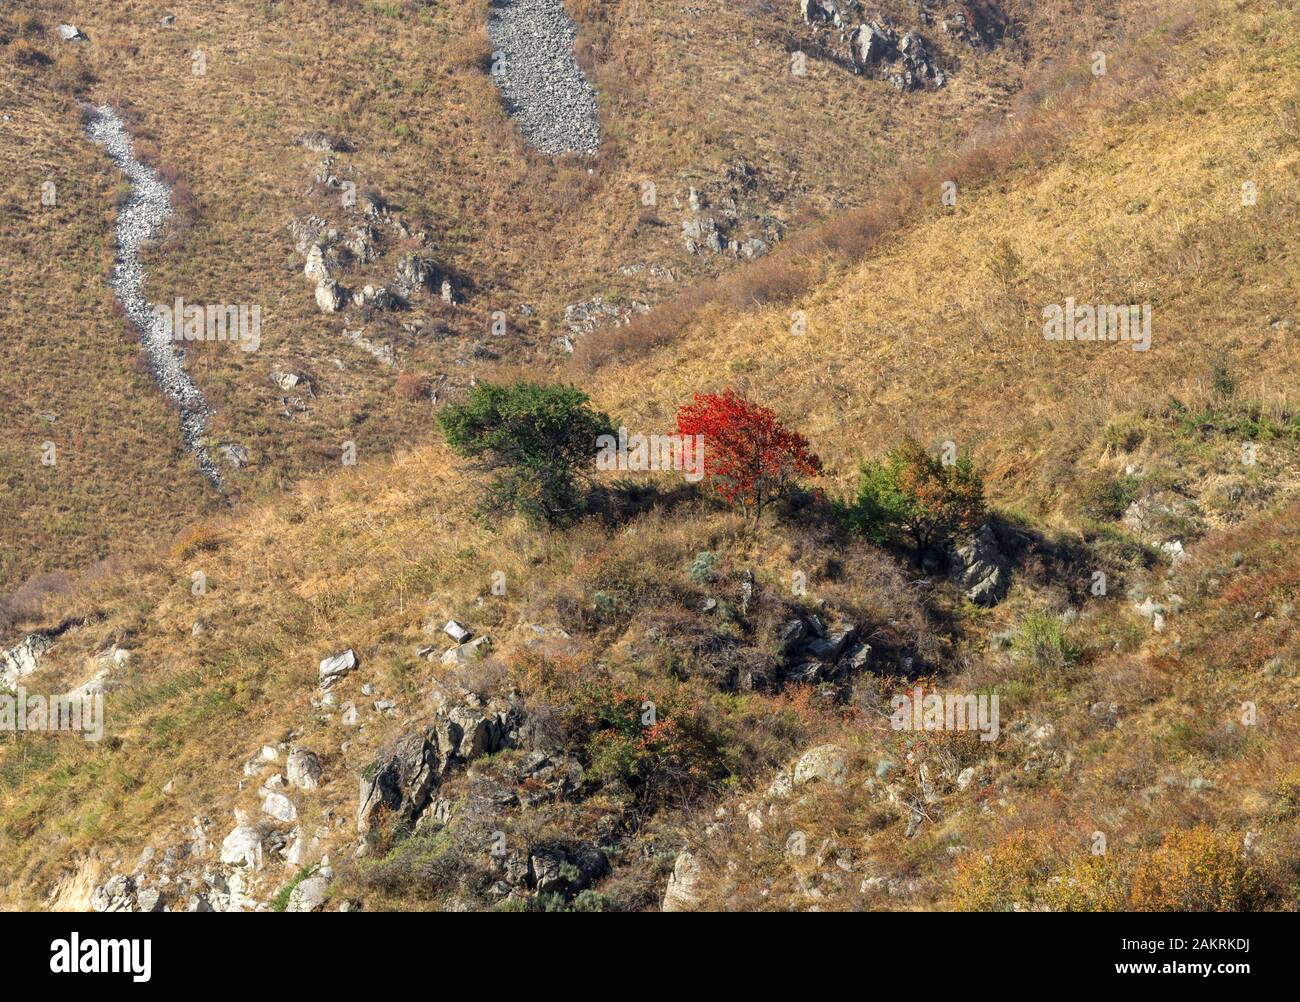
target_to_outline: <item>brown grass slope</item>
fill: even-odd
[[[9,906],[75,903],[88,874],[128,869],[144,844],[170,845],[195,816],[211,818],[218,839],[252,795],[236,791],[240,762],[292,729],[326,761],[327,785],[306,803],[306,822],[348,826],[358,775],[386,739],[429,714],[428,689],[447,672],[414,657],[426,625],[457,615],[500,638],[497,664],[466,684],[519,687],[541,706],[587,681],[670,699],[711,751],[689,794],[642,817],[612,878],[626,903],[653,901],[678,847],[706,845],[741,865],[731,883],[710,883],[716,901],[755,907],[1288,907],[1295,897],[1294,762],[1293,508],[1286,504],[1296,458],[1284,376],[1293,246],[1296,20],[1279,4],[1223,4],[1211,32],[1202,21],[1171,38],[1167,87],[1112,119],[1081,113],[1046,170],[1008,166],[960,197],[956,212],[918,219],[858,265],[809,261],[826,279],[796,304],[810,319],[799,348],[791,351],[786,306],[735,316],[718,309],[630,370],[603,368],[593,384],[599,402],[633,427],[660,428],[690,391],[730,382],[779,410],[837,467],[833,484],[845,485],[857,458],[884,450],[904,429],[973,446],[999,501],[1060,523],[1063,543],[1124,536],[1114,525],[1096,531],[1081,504],[1093,481],[1132,466],[1205,506],[1245,435],[1270,435],[1237,509],[1194,526],[1205,538],[1168,582],[1130,560],[1113,601],[1081,602],[1061,564],[1023,571],[1008,603],[989,614],[964,607],[941,586],[929,593],[892,556],[788,523],[751,528],[704,505],[665,506],[619,524],[540,534],[513,523],[490,528],[469,518],[476,481],[435,445],[306,481],[282,499],[216,522],[124,573],[49,602],[44,619],[89,618],[60,638],[38,683],[50,691],[81,680],[84,658],[115,642],[134,651],[112,694],[107,741],[6,737],[0,750],[0,858]],[[736,694],[689,670],[724,630],[703,617],[686,571],[700,550],[718,552],[728,585],[748,566],[769,598],[749,642],[770,644],[793,570],[809,567],[813,595],[934,660],[941,685],[995,687],[1007,701],[1009,740],[995,749],[909,747],[872,726],[889,684],[865,678],[848,705],[826,706],[812,693]],[[943,815],[906,840],[906,819],[855,784],[798,805],[755,837],[744,818],[776,768],[811,742],[844,742],[866,777],[888,756],[912,783],[922,761],[937,775],[969,760],[980,779],[968,792],[943,788]],[[1156,306],[1154,346],[1144,357],[1122,346],[1044,345],[1037,311],[1069,294],[1082,301],[1152,301]],[[379,696],[399,701],[400,719],[371,715],[360,738],[312,710],[316,661],[350,646]],[[434,907],[481,902],[457,889],[378,881],[363,867],[345,874],[344,893],[371,906]],[[636,809],[611,783],[593,801],[515,819],[530,838],[597,831],[599,815]],[[783,853],[793,826],[816,848],[832,838],[858,859],[853,877],[827,883]],[[571,640],[548,677],[524,654],[527,623],[563,625]],[[1094,829],[1109,833],[1116,867],[1074,876],[1075,899],[1055,891]],[[1173,590],[1183,599],[1165,634],[1152,635],[1127,598]],[[1202,390],[1217,360],[1240,377],[1230,402]],[[859,890],[869,874],[902,882],[898,901]],[[1122,726],[1109,730],[1089,709],[1096,701],[1120,705]],[[720,836],[696,822],[719,802],[731,812]],[[1259,857],[1238,874],[1241,836],[1258,831]],[[1261,726],[1227,728],[1247,699],[1257,704]],[[1205,822],[1236,842],[1170,835]],[[1008,652],[984,643],[984,633],[1007,627],[1018,639]],[[953,867],[961,856],[1006,860],[1001,869]],[[1259,184],[1253,213],[1239,203],[1243,179]],[[488,590],[495,570],[511,582],[504,597]],[[1136,900],[1112,892],[1125,881],[1147,890]],[[674,649],[674,638],[699,634],[704,647]],[[205,572],[207,595],[191,593],[193,571]]]
[[[1147,97],[1103,92],[1099,111],[1085,105],[1059,117],[1046,110],[1049,130],[989,181],[961,190],[955,209],[941,209],[939,182],[926,192],[931,206],[925,218],[848,272],[813,245],[796,265],[829,275],[803,295],[734,320],[723,305],[709,309],[654,358],[597,380],[599,402],[640,428],[664,427],[677,402],[697,390],[732,385],[800,421],[844,483],[860,456],[879,454],[905,432],[971,449],[991,472],[995,491],[1018,508],[1033,503],[1037,514],[1052,514],[1082,453],[1115,417],[1160,407],[1172,395],[1194,409],[1210,396],[1210,372],[1220,360],[1233,366],[1245,392],[1276,416],[1294,415],[1295,261],[1294,240],[1300,107],[1285,84],[1297,68],[1294,15],[1266,5],[1240,5],[1217,37],[1200,34],[1176,44],[1166,33],[1149,37],[1143,44],[1186,55],[1185,67],[1168,64],[1179,85],[1163,94],[1146,84]],[[1121,345],[1046,342],[1041,310],[1070,296],[1078,303],[1151,303],[1154,317],[1152,349],[1142,354]],[[1242,205],[1244,183],[1256,185],[1257,204]],[[793,311],[803,312],[806,334],[792,334]]]
[[[794,3],[726,5],[706,12],[648,0],[572,4],[581,27],[580,56],[600,90],[605,142],[594,164],[540,159],[525,148],[505,116],[487,67],[486,4],[316,3],[179,4],[170,28],[148,2],[53,4],[36,17],[3,4],[4,148],[8,221],[0,250],[9,301],[2,396],[22,431],[9,439],[2,517],[23,527],[3,559],[9,589],[35,571],[81,567],[116,541],[120,551],[211,507],[145,379],[92,387],[57,376],[128,368],[132,336],[113,315],[106,291],[115,174],[78,132],[76,101],[112,102],[128,114],[142,152],[180,184],[178,218],[150,257],[148,293],[154,301],[261,305],[264,348],[248,355],[227,345],[195,345],[188,356],[191,373],[213,407],[212,438],[244,444],[252,463],[229,477],[232,497],[252,496],[339,464],[344,441],[378,456],[429,434],[429,406],[393,393],[401,370],[433,377],[444,399],[499,356],[545,369],[561,360],[552,344],[566,304],[598,296],[617,303],[668,298],[689,281],[728,268],[730,258],[688,256],[679,235],[687,189],[717,181],[739,156],[753,164],[760,186],[745,209],[783,219],[791,230],[839,206],[861,204],[901,162],[929,159],[952,145],[985,113],[1002,111],[1043,63],[1118,38],[1138,4],[1008,4],[1017,32],[989,53],[934,43],[952,63],[948,89],[906,95],[815,58],[806,78],[791,77],[787,51],[807,35]],[[395,372],[341,338],[343,320],[318,314],[285,226],[334,200],[305,194],[321,158],[294,144],[298,134],[314,128],[346,135],[355,151],[338,156],[342,171],[383,192],[404,222],[430,236],[426,252],[464,278],[466,302],[453,310],[422,302],[411,312],[346,323],[398,352]],[[56,504],[48,502],[46,470],[29,463],[45,437],[27,402],[75,394],[79,403],[41,409],[63,413],[67,458]],[[389,282],[404,241],[388,238],[377,263],[348,276],[348,282]],[[315,393],[296,411],[270,380],[273,369],[307,375]],[[39,210],[40,185],[49,176],[63,192],[57,211]],[[60,21],[75,21],[91,40],[64,44],[53,33]],[[119,441],[133,442],[128,475],[111,474]],[[657,184],[660,208],[647,217],[640,200],[644,181]],[[496,339],[488,331],[496,310],[507,313],[510,336]],[[55,336],[74,356],[47,346]],[[908,4],[888,9],[906,20]]]

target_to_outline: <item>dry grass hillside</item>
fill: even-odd
[[[1294,909],[1300,882],[1296,760],[1296,474],[1300,456],[1289,362],[1294,357],[1299,25],[1288,3],[1245,0],[1188,8],[1114,49],[1109,80],[1074,69],[1011,122],[1011,141],[965,161],[955,207],[921,184],[902,219],[851,213],[734,272],[756,287],[798,274],[772,302],[736,303],[709,286],[623,362],[596,352],[574,364],[598,406],[634,430],[662,431],[693,392],[731,385],[774,409],[827,460],[827,493],[846,494],[859,461],[879,456],[905,433],[973,450],[1015,569],[1009,597],[993,609],[974,608],[947,580],[840,529],[814,499],[755,523],[671,482],[610,490],[611,504],[574,528],[550,530],[472,517],[481,477],[436,441],[300,480],[276,498],[196,519],[172,541],[35,604],[22,629],[68,624],[26,686],[52,693],[83,682],[114,648],[131,652],[108,675],[106,740],[19,734],[0,737],[0,900],[7,906],[83,908],[110,874],[191,874],[170,907],[186,908],[225,835],[259,810],[260,750],[310,749],[324,768],[319,788],[294,794],[306,858],[269,858],[242,890],[280,908],[297,884],[329,867],[329,907],[655,909],[674,869],[690,905],[739,908]],[[249,94],[220,113],[249,124],[239,172],[182,140],[184,115],[151,126],[165,163],[179,156],[203,212],[258,230],[237,258],[213,254],[220,227],[193,227],[184,259],[160,251],[152,281],[171,289],[201,259],[214,291],[273,275],[305,358],[320,330],[280,230],[300,198],[284,170],[288,135],[308,127],[342,128],[357,139],[353,163],[439,238],[438,254],[462,267],[490,254],[471,220],[504,226],[512,211],[467,179],[489,163],[491,183],[527,185],[538,205],[571,190],[573,166],[523,165],[481,79],[458,67],[437,80],[465,102],[457,142],[439,142],[433,121],[412,126],[420,142],[378,132],[379,115],[344,103],[289,122],[277,88],[336,73],[374,82],[389,57],[394,77],[368,99],[397,113],[406,78],[430,65],[419,45],[450,34],[465,8],[417,15],[364,7],[364,24],[387,39],[379,62],[326,60],[339,38],[281,20],[261,48],[239,44]],[[507,700],[572,781],[543,784],[523,746],[478,756],[443,779],[437,819],[357,833],[358,785],[397,737],[429,722],[440,704]],[[594,76],[640,114],[612,112],[590,202],[613,218],[611,184],[629,184],[639,122],[669,173],[724,136],[715,103],[673,132],[669,114],[644,115],[635,60],[653,50],[628,47]],[[757,685],[792,614],[857,624],[874,649],[870,669],[831,684]],[[887,725],[889,697],[914,685],[1001,697],[1003,739],[900,733]],[[1042,308],[1065,301],[1153,304],[1152,348],[1043,341]],[[543,286],[578,288],[583,254],[618,260],[539,208],[513,247],[547,250],[552,274],[508,289],[544,303]],[[324,378],[317,397],[394,447],[406,428],[383,408],[350,363]],[[564,857],[553,891],[523,897],[498,890],[517,852]],[[218,400],[217,428],[240,413],[241,372],[200,354],[194,370]],[[114,80],[134,105],[171,70],[109,48]],[[439,661],[451,617],[493,638],[488,655],[457,667]],[[627,26],[659,5],[574,5],[579,22]],[[360,662],[326,701],[318,689],[318,662],[349,648]],[[276,39],[304,59],[299,81],[257,76]],[[771,789],[781,771],[826,744],[838,749],[833,767]],[[836,195],[830,156],[820,197],[868,203],[871,185]],[[962,82],[923,100],[997,102]],[[110,35],[115,18],[154,16],[128,6],[82,27]],[[694,59],[718,53],[694,38],[660,13]],[[630,723],[648,699],[663,713],[650,735]],[[250,30],[235,10],[194,31]],[[428,191],[412,180],[431,157],[447,158]],[[124,359],[94,379],[143,382]],[[594,845],[608,866],[597,876],[578,864]],[[137,435],[167,436],[162,407]],[[840,104],[798,104],[806,115],[837,115]],[[1097,569],[1112,582],[1104,597],[1088,592]],[[772,113],[737,101],[735,121]],[[228,201],[213,196],[224,173],[234,189]],[[735,4],[718,17],[758,22]]]
[[[249,465],[227,473],[231,498],[252,497],[340,463],[344,441],[371,457],[426,438],[431,421],[426,385],[443,399],[498,362],[548,368],[563,360],[554,338],[570,335],[564,307],[598,298],[619,315],[732,266],[731,254],[687,254],[680,230],[692,186],[718,199],[737,186],[732,168],[743,159],[738,211],[748,232],[793,233],[837,208],[861,204],[903,163],[928,160],[956,143],[985,115],[1003,113],[1043,67],[1122,36],[1129,17],[1147,15],[1143,4],[1008,3],[1013,30],[988,52],[941,38],[933,43],[950,69],[948,87],[905,94],[817,57],[802,78],[789,73],[789,56],[812,37],[794,3],[738,3],[707,10],[651,0],[586,0],[569,6],[581,29],[577,54],[599,90],[604,142],[592,164],[530,153],[509,122],[490,77],[485,3],[316,2],[289,4],[51,3],[34,15],[13,2],[2,4],[3,114],[7,233],[0,253],[7,280],[5,394],[20,431],[7,441],[4,519],[22,527],[0,566],[8,591],[37,571],[74,570],[220,505],[195,475],[164,410],[131,362],[132,333],[114,311],[103,281],[110,268],[117,171],[79,132],[78,104],[110,102],[127,117],[141,153],[175,184],[176,216],[149,257],[146,293],[156,302],[258,304],[263,312],[263,348],[248,354],[223,344],[191,346],[188,366],[212,407],[211,439],[245,447]],[[351,145],[325,173],[381,193],[413,239],[385,229],[374,263],[348,270],[347,285],[390,282],[398,258],[417,249],[457,277],[463,302],[448,308],[429,295],[404,312],[326,317],[318,312],[286,224],[309,213],[340,220],[339,195],[315,182],[323,158],[295,142],[314,129],[341,136]],[[57,503],[47,501],[51,471],[28,462],[47,438],[64,446]],[[391,368],[342,336],[346,328],[395,351]],[[62,21],[77,23],[90,41],[62,43],[54,31]],[[286,392],[272,381],[276,371],[302,376],[298,391]],[[57,207],[40,206],[44,182],[57,185]],[[910,5],[896,2],[886,11],[910,25]],[[656,184],[657,207],[642,205],[645,183]],[[46,435],[42,413],[58,413],[57,434]],[[505,313],[506,336],[491,333],[496,311]],[[18,401],[47,397],[32,413]]]
[[[735,319],[726,303],[711,306],[655,356],[636,366],[612,367],[595,380],[599,402],[637,427],[664,427],[678,402],[696,391],[730,385],[799,420],[844,484],[860,459],[880,453],[905,433],[974,450],[1003,500],[1069,521],[1072,482],[1103,461],[1108,426],[1161,413],[1174,399],[1194,414],[1212,405],[1215,366],[1231,368],[1240,396],[1258,402],[1267,418],[1294,429],[1295,274],[1292,213],[1300,179],[1300,108],[1292,92],[1276,83],[1296,69],[1295,19],[1269,5],[1246,5],[1211,32],[1177,39],[1164,32],[1142,38],[1122,55],[1145,59],[1158,54],[1177,84],[1148,79],[1113,90],[1101,78],[1098,107],[1067,105],[1066,113],[1045,112],[1046,129],[1007,151],[1006,169],[960,190],[955,208],[941,207],[941,171],[923,193],[924,218],[849,270],[814,240],[786,264],[824,278],[789,301]],[[1043,309],[1070,296],[1078,303],[1152,304],[1151,350],[1137,353],[1125,344],[1048,343],[1043,336]],[[1251,181],[1259,192],[1255,204],[1243,205],[1242,188]],[[1120,55],[1111,55],[1112,72],[1125,72]]]

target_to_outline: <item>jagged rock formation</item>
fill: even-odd
[[[761,205],[773,201],[773,192],[766,189],[759,173],[747,159],[737,158],[728,164],[722,176],[690,189],[686,198],[688,214],[681,224],[682,238],[687,251],[692,254],[725,254],[749,260],[763,256],[785,236],[785,225],[775,216],[753,209],[754,203]]]
[[[880,70],[894,87],[901,91],[916,90],[928,85],[937,88],[944,86],[946,79],[945,74],[934,63],[920,35],[913,32],[900,33],[889,21],[875,20],[848,30],[846,38],[854,71],[862,73]]]
[[[454,768],[496,751],[511,742],[511,734],[523,720],[520,708],[505,700],[476,706],[477,700],[470,700],[443,710],[430,724],[401,736],[361,777],[357,819],[358,830],[364,832],[386,821],[411,827],[421,819],[441,778]]]
[[[996,604],[1004,597],[1010,585],[1010,564],[1000,550],[997,538],[990,526],[986,523],[969,536],[954,542],[949,551],[949,577],[965,594],[968,599],[978,605],[987,606]]]
[[[366,336],[363,324],[384,314],[407,309],[422,295],[435,294],[447,305],[461,301],[456,277],[420,250],[404,254],[396,261],[392,279],[384,282],[350,278],[348,274],[382,259],[392,238],[407,244],[427,245],[427,236],[423,231],[413,232],[375,190],[359,190],[358,179],[348,164],[340,163],[333,153],[350,151],[348,141],[317,131],[299,136],[298,144],[317,152],[328,151],[316,168],[313,185],[306,193],[338,197],[338,207],[331,211],[321,202],[319,210],[296,217],[287,224],[297,253],[303,258],[303,276],[313,283],[316,307],[324,314],[346,313],[343,336],[384,366],[397,364],[393,346]]]
[[[973,47],[990,47],[1003,37],[1009,26],[1008,18],[999,5],[991,0],[967,0],[947,5],[937,17],[924,10],[922,14],[927,23],[937,23],[941,30],[951,37]]]
[[[0,652],[0,684],[7,689],[13,689],[21,679],[37,671],[41,657],[53,644],[53,640],[48,634],[39,632],[27,636],[22,641],[6,650]]]

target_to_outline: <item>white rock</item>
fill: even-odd
[[[804,754],[795,765],[792,781],[797,786],[816,780],[821,780],[841,785],[847,777],[847,751],[830,743],[815,747]]]
[[[41,657],[54,643],[48,636],[42,633],[36,633],[28,636],[18,644],[8,649],[0,652],[0,680],[6,688],[14,688],[18,680],[37,671]]]
[[[466,642],[471,638],[473,634],[471,630],[455,620],[449,620],[444,628],[444,632],[448,635],[458,644],[462,644]]]
[[[312,790],[317,789],[322,773],[322,768],[318,757],[313,752],[302,750],[297,750],[289,755],[286,764],[288,782],[299,789]]]
[[[283,794],[274,792],[268,792],[262,804],[262,810],[269,816],[283,822],[291,822],[297,819],[296,808],[291,800]]]
[[[326,280],[321,282],[316,286],[315,295],[315,300],[321,312],[332,313],[336,312],[345,304],[345,294],[336,281]]]
[[[661,907],[661,911],[668,912],[690,911],[698,906],[700,900],[703,869],[693,854],[687,851],[681,851],[675,862],[673,872],[669,879]]]
[[[349,649],[342,653],[325,659],[320,662],[319,671],[321,688],[326,689],[330,688],[340,679],[356,667],[357,661],[353,651]]]
[[[262,863],[262,837],[258,830],[250,826],[240,825],[231,831],[222,842],[221,862],[227,864],[260,868]]]
[[[325,877],[317,875],[304,879],[291,891],[286,911],[292,912],[307,912],[319,910],[325,903],[328,885],[328,881]]]
[[[459,645],[450,649],[442,655],[441,662],[447,665],[463,666],[472,663],[478,658],[485,655],[490,644],[490,639],[485,636]]]

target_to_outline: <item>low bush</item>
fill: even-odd
[[[862,464],[856,497],[845,513],[848,526],[880,544],[910,542],[919,556],[930,548],[942,545],[958,534],[978,527],[986,515],[982,481],[968,456],[962,455],[950,463],[927,452],[916,440],[909,437],[888,453],[883,461]]]
[[[575,388],[520,382],[505,386],[484,382],[475,385],[465,403],[448,405],[437,418],[449,446],[463,457],[480,459],[497,472],[484,497],[483,512],[518,512],[533,522],[555,525],[569,522],[582,511],[583,498],[580,485],[595,469],[596,439],[614,431],[608,417],[589,408],[589,396]]]

